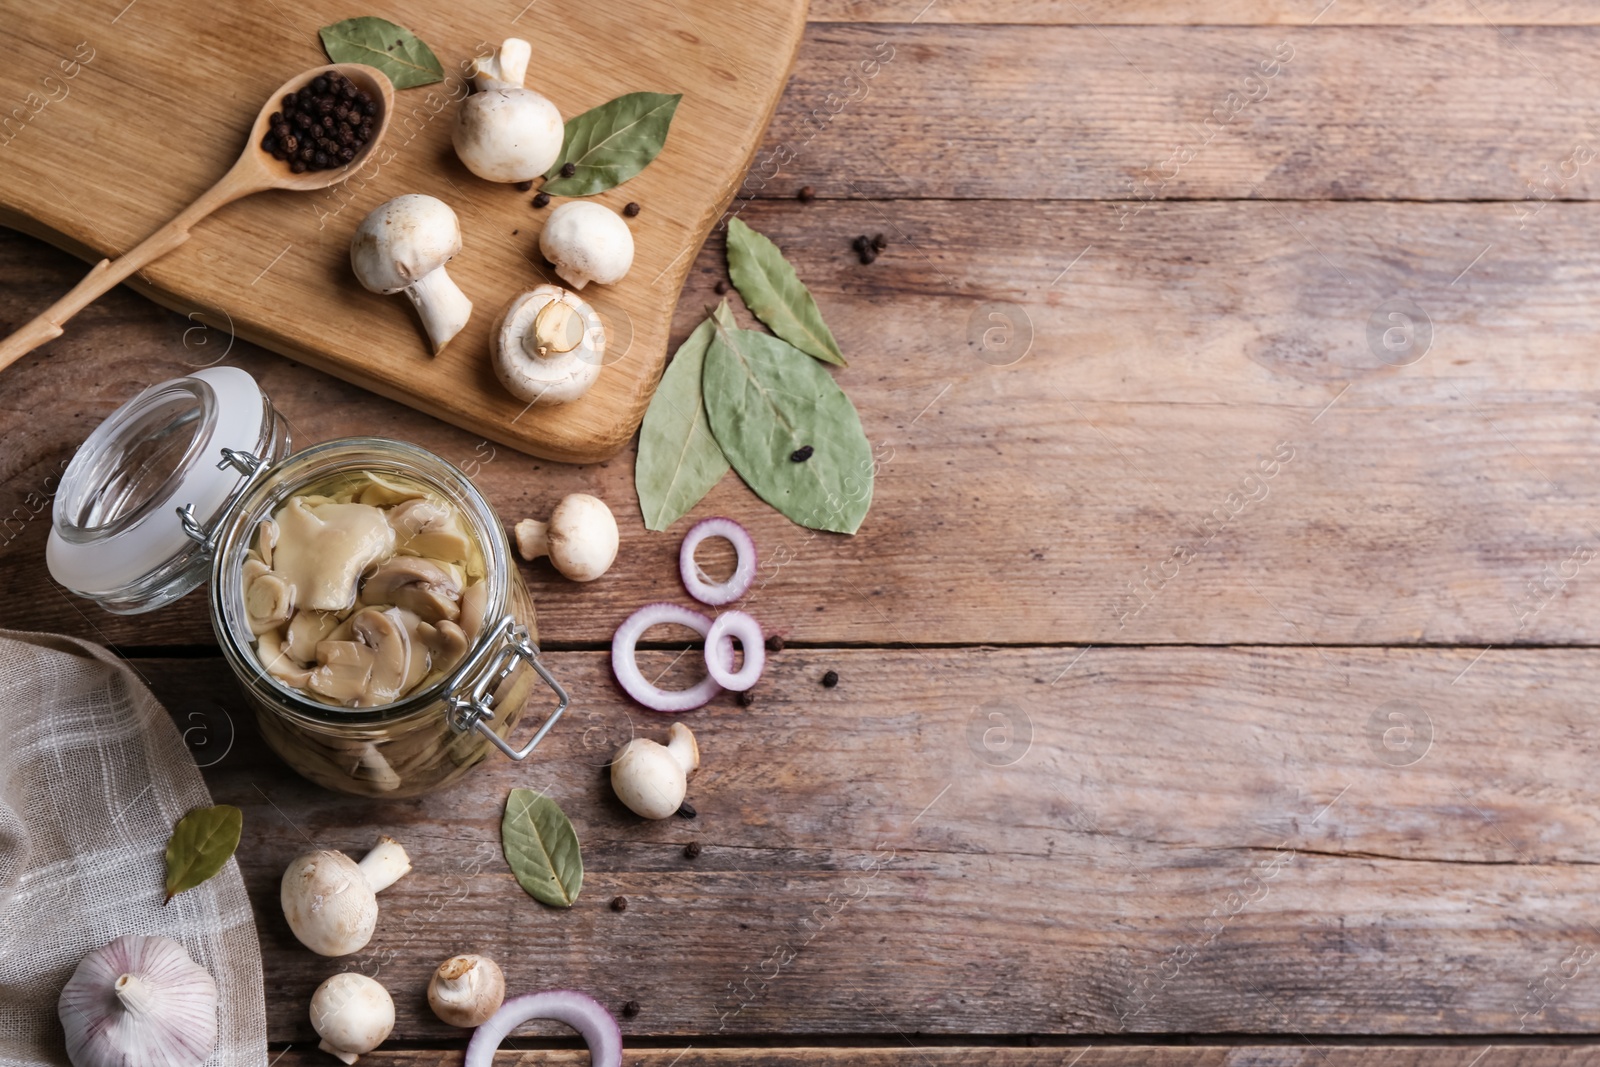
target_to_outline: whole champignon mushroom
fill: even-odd
[[[280,887],[280,901],[291,930],[302,944],[323,956],[341,956],[358,951],[368,943],[374,931],[378,912],[376,894],[387,888],[410,870],[410,861],[402,845],[384,835],[358,864],[339,851],[319,850],[299,856],[286,869]]]
[[[565,127],[557,107],[543,95],[522,87],[531,50],[526,40],[507,38],[493,58],[476,61],[472,80],[478,91],[463,101],[454,121],[452,140],[459,159],[476,176],[493,182],[512,183],[533,180],[548,171],[560,155]]]
[[[550,213],[540,234],[540,251],[555,267],[557,275],[575,289],[582,290],[587,283],[613,284],[621,280],[632,266],[634,243],[628,224],[617,213],[595,202],[574,200],[561,204]]]
[[[619,531],[613,514],[602,500],[587,494],[571,494],[560,501],[547,524],[527,518],[518,522],[514,530],[519,553],[529,562],[547,554],[558,571],[570,580],[581,582],[593,581],[605,573],[616,559],[619,545]]]
[[[432,1011],[446,1024],[458,1027],[477,1027],[495,1014],[505,998],[505,983],[503,973],[494,960],[475,954],[464,954],[451,957],[440,964],[430,981],[427,994]]]
[[[351,266],[359,281],[368,290],[386,295],[403,292],[415,305],[435,356],[467,325],[473,304],[448,275],[444,266],[462,250],[460,225],[451,207],[435,197],[408,193],[380,205],[363,220],[351,242]]]
[[[310,1006],[310,1019],[321,1040],[319,1047],[347,1064],[354,1064],[361,1055],[373,1050],[389,1036],[395,1023],[395,1007],[389,992],[374,979],[355,972],[345,972],[328,977],[315,991]]]
[[[600,374],[607,342],[603,325],[589,304],[573,293],[556,285],[542,285],[511,300],[494,328],[493,362],[497,376],[510,393],[530,403],[554,405],[572,402],[583,396]]]
[[[668,745],[641,738],[632,739],[617,752],[611,765],[611,784],[620,801],[632,811],[645,818],[658,820],[670,817],[682,807],[686,794],[688,774],[700,766],[698,745],[690,729],[680,722],[671,726]]]

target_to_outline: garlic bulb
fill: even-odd
[[[125,935],[86,955],[60,994],[58,1010],[65,1032],[68,1055],[74,1067],[197,1067],[209,1057],[217,1038],[217,986],[209,971],[192,960],[181,943],[163,936]]]

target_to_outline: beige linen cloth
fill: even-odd
[[[219,1040],[208,1063],[222,1067],[264,1067],[267,1062],[262,967],[250,906],[236,862],[232,861],[217,876],[162,906],[165,844],[175,823],[188,810],[213,803],[174,723],[133,671],[101,648],[65,637],[0,631],[0,1065],[68,1064],[56,1007],[59,992],[84,954],[124,934],[162,934],[177,939],[215,978],[219,988]]]

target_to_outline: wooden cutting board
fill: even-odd
[[[341,186],[322,193],[266,193],[226,207],[196,228],[189,242],[130,281],[156,300],[216,329],[196,365],[218,358],[230,332],[527,453],[568,462],[592,462],[614,455],[636,430],[665,362],[671,313],[696,252],[734,195],[783,89],[805,22],[805,3],[791,0],[380,0],[353,6],[322,0],[76,0],[71,5],[0,0],[0,222],[37,235],[92,261],[125,251],[192,200],[227,170],[266,95],[293,73],[325,62],[317,30],[348,17],[374,13],[410,28],[431,46],[448,72],[445,82],[400,92],[385,149]],[[531,207],[532,193],[474,178],[455,158],[449,136],[465,63],[509,35],[527,38],[535,49],[528,80],[569,118],[628,91],[683,93],[664,151],[639,177],[594,198],[615,209],[636,201],[634,265],[621,284],[583,290],[608,327],[608,364],[591,392],[572,406],[527,408],[501,389],[487,358],[491,324],[515,294],[557,278],[536,249],[545,210]],[[430,355],[408,300],[368,293],[350,275],[347,243],[364,214],[392,196],[414,192],[435,195],[457,210],[466,247],[448,269],[476,306],[468,326],[438,358]]]

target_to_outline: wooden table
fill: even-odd
[[[599,766],[619,736],[664,732],[614,689],[604,654],[612,628],[639,603],[681,596],[674,574],[678,536],[645,533],[634,505],[631,452],[588,469],[532,461],[116,292],[0,380],[0,625],[66,631],[117,646],[186,727],[215,796],[247,811],[239,859],[259,912],[272,1040],[286,1066],[322,1064],[305,1013],[312,987],[344,964],[378,975],[396,993],[401,1021],[375,1065],[455,1063],[462,1042],[421,1005],[425,975],[447,954],[473,948],[499,958],[515,988],[581,987],[621,1012],[633,1064],[1115,1064],[1200,1062],[1481,1064],[1578,1061],[1600,1011],[1595,699],[1600,686],[1595,454],[1600,451],[1600,257],[1595,115],[1600,9],[1563,1],[1143,0],[820,0],[788,92],[745,217],[782,244],[816,292],[853,364],[840,374],[886,464],[860,536],[809,535],[770,512],[730,476],[697,512],[740,519],[779,567],[750,609],[789,641],[745,709],[724,698],[693,717],[707,759],[691,790],[699,818],[643,825],[611,801]],[[196,596],[156,615],[114,619],[61,594],[42,568],[49,494],[73,449],[99,419],[143,385],[222,358],[257,375],[305,443],[353,432],[406,437],[468,467],[508,522],[582,489],[610,500],[624,528],[620,564],[586,588],[529,565],[549,658],[578,707],[528,767],[494,759],[460,789],[422,800],[383,804],[324,794],[281,768],[244,722]],[[380,831],[404,840],[418,866],[385,896],[377,939],[357,958],[332,964],[299,948],[275,905],[280,870],[309,845],[360,851]],[[525,897],[498,856],[499,810],[511,786],[549,787],[580,828],[589,873],[577,907],[556,913]],[[31,240],[0,238],[0,317],[13,327],[73,282],[82,266]],[[717,236],[697,258],[674,328],[685,336],[723,273]],[[854,260],[850,238],[882,231],[891,247],[870,267]],[[515,1045],[572,1049],[554,1027]],[[569,1050],[525,1062],[585,1063]]]

